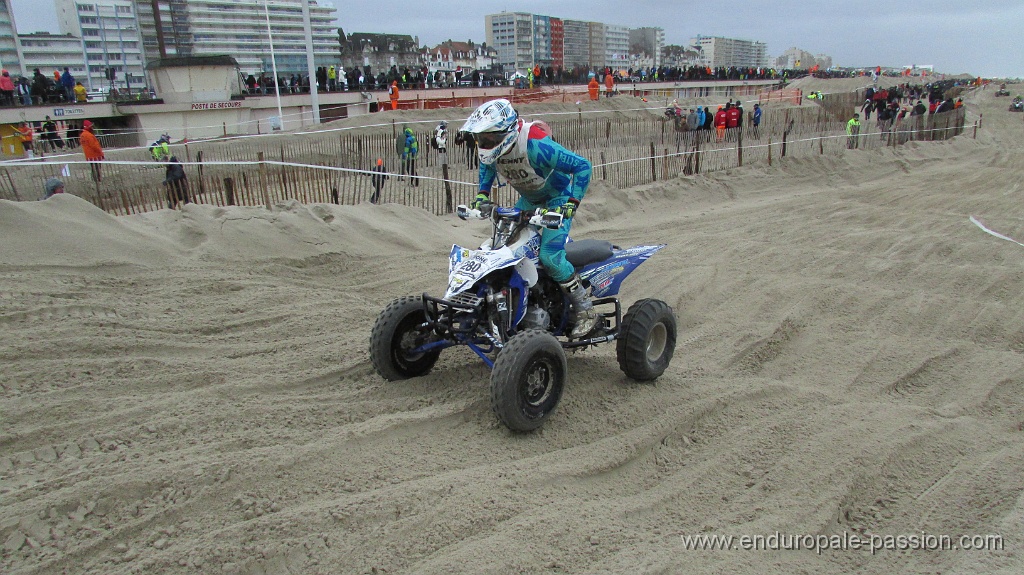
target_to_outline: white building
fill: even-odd
[[[613,25],[604,25],[605,66],[610,67],[614,70],[625,69],[630,66],[630,32],[629,27]]]
[[[767,47],[765,43],[756,41],[716,37],[698,36],[690,41],[692,45],[700,48],[701,54],[700,64],[714,68],[723,67],[766,67],[768,64]]]
[[[147,58],[151,61],[164,57],[225,55],[233,57],[244,74],[271,72],[271,37],[268,33],[267,22],[268,10],[277,72],[283,76],[293,73],[307,74],[305,34],[301,0],[158,0],[160,27],[162,34],[158,35],[151,0],[137,0],[137,4]],[[339,35],[334,21],[337,10],[329,3],[309,0],[315,66],[337,65],[340,60]]]
[[[61,33],[80,37],[80,50],[85,56],[88,72],[85,78],[80,78],[89,89],[130,88],[139,89],[147,85],[139,24],[136,18],[134,3],[130,0],[54,0]],[[107,78],[107,70],[113,70],[114,79]]]
[[[18,34],[18,40],[21,46],[21,74],[31,78],[34,69],[38,68],[43,75],[51,78],[55,69],[63,74],[65,66],[76,80],[86,84],[85,71],[85,61],[82,49],[82,43],[80,38],[68,34],[62,35],[52,34],[48,32],[37,32],[29,34]]]
[[[0,68],[7,69],[12,76],[18,74],[21,69],[16,27],[11,0],[0,0]]]

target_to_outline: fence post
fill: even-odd
[[[13,180],[8,170],[4,167],[4,172],[8,181],[10,185],[16,201],[21,201],[21,200]]]
[[[236,205],[235,193],[234,188],[234,180],[230,177],[226,177],[224,180],[224,186],[226,198],[226,204],[232,206]]]
[[[772,166],[772,140],[770,135],[769,134],[768,141],[767,146],[768,146],[767,150],[768,154],[768,163],[769,167]]]
[[[694,148],[694,174],[700,174],[701,155],[700,150],[701,136],[699,135],[695,138],[696,144]]]
[[[449,178],[449,173],[448,164],[445,158],[442,164],[442,175],[444,182],[446,201],[446,207],[447,213],[453,213],[453,197],[451,185]],[[447,152],[443,155],[447,158]]]
[[[607,165],[605,159],[605,154],[602,150],[600,153],[602,168],[602,180],[608,180],[607,173]]]
[[[606,135],[605,133],[606,143],[607,143],[610,138],[611,125],[611,121],[607,121],[606,124]]]
[[[223,135],[226,136],[227,136],[226,123],[227,122],[222,122],[222,127]]]
[[[268,210],[271,210],[271,203],[269,191],[269,183],[267,175],[266,165],[264,162],[264,152],[260,150],[257,154],[259,165],[259,175],[264,198],[265,205]]]
[[[197,153],[197,170],[199,181],[198,186],[200,194],[205,194],[205,184],[203,178],[203,174],[204,170],[202,162],[203,153],[200,149]]]
[[[657,181],[656,165],[656,161],[655,154],[656,156],[655,145],[653,141],[650,143],[651,163],[651,169],[652,181]]]
[[[738,131],[737,147],[738,161],[738,167],[742,167],[743,163],[743,141],[742,126]]]
[[[976,139],[977,135],[978,123],[977,120],[974,124],[973,133],[973,139]]]

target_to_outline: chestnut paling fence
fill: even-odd
[[[475,195],[477,176],[473,149],[454,145],[454,133],[449,133],[447,155],[428,146],[435,121],[405,122],[418,137],[417,179],[405,174],[396,151],[396,136],[404,125],[392,124],[366,128],[215,140],[172,146],[172,151],[184,165],[190,197],[198,203],[217,205],[268,206],[291,199],[304,203],[358,204],[369,200],[375,189],[369,170],[381,157],[389,176],[382,189],[380,201],[419,207],[437,214],[449,213],[459,203],[469,203]],[[791,157],[844,153],[851,147],[870,150],[914,141],[944,140],[962,133],[967,128],[964,108],[938,114],[909,116],[890,126],[880,126],[874,121],[864,121],[859,134],[851,139],[846,133],[847,117],[827,107],[810,105],[773,108],[768,105],[759,128],[750,125],[749,108],[742,127],[727,130],[720,136],[715,129],[690,131],[666,117],[609,120],[580,114],[537,116],[551,126],[555,140],[591,160],[594,166],[592,178],[625,188],[677,177],[723,170],[753,163],[776,162]],[[40,198],[46,178],[57,177],[66,182],[67,190],[114,214],[132,214],[168,208],[164,165],[151,159],[146,149],[127,149],[112,153],[100,166],[101,178],[98,182],[80,154],[35,161],[0,162],[0,199],[33,200]],[[499,185],[496,200],[510,204],[515,192]]]

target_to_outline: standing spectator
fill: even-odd
[[[614,92],[614,76],[609,70],[605,75],[606,97],[611,97]]]
[[[717,140],[721,142],[724,138],[725,131],[727,127],[727,113],[724,107],[720,106],[714,117],[714,124],[717,134]]]
[[[76,83],[74,78],[70,72],[68,67],[64,67],[64,71],[60,78],[60,85],[62,88],[67,102],[74,102],[76,101],[74,89]]]
[[[401,157],[403,163],[402,168],[402,173],[408,173],[410,177],[410,186],[419,186],[416,170],[416,161],[418,154],[418,142],[411,128],[407,127],[404,130],[405,139],[403,151]]]
[[[859,135],[861,123],[859,114],[855,113],[851,119],[847,122],[846,132],[848,136],[848,140],[847,145],[848,149],[854,149],[859,147]]]
[[[27,157],[30,159],[34,157],[33,142],[33,134],[34,132],[32,126],[27,122],[22,122],[22,123],[18,130],[22,145]]]
[[[911,115],[925,115],[928,110],[921,100],[918,100],[916,104],[912,110]]]
[[[75,122],[69,122],[66,131],[66,141],[69,149],[74,149],[78,147],[80,134],[81,130]]]
[[[372,167],[371,182],[374,188],[374,193],[371,195],[370,202],[376,205],[380,200],[381,191],[386,180],[389,179],[382,158],[378,158],[375,165],[373,169]]]
[[[170,156],[166,164],[164,185],[167,189],[168,209],[175,209],[179,203],[190,204],[187,179],[183,167],[175,156]]]
[[[739,128],[739,119],[741,116],[739,109],[730,102],[726,106],[725,113],[726,111],[726,128],[730,129]]]
[[[700,107],[697,108],[690,111],[686,119],[686,123],[688,130],[692,131],[700,129],[701,125],[700,117],[699,112]]]
[[[55,195],[64,193],[64,183],[60,180],[56,178],[50,178],[45,181],[44,188],[45,194],[43,198],[45,200]]]
[[[759,104],[755,104],[753,109],[752,116],[753,137],[758,139],[759,135],[759,127],[761,120],[762,114],[762,110],[759,106]]]
[[[90,162],[93,181],[100,182],[102,177],[100,163],[105,157],[101,146],[97,138],[94,133],[94,128],[93,123],[89,120],[83,121],[83,130],[80,137],[82,147],[86,160]]]
[[[874,106],[874,105],[871,99],[866,100],[861,109],[861,113],[863,111],[865,120],[870,120],[871,112]]]
[[[74,97],[75,95],[74,101],[78,103],[87,103],[87,92],[85,88],[80,81],[77,81],[73,89]]]
[[[388,89],[388,94],[390,99],[391,105],[392,110],[398,110],[399,92],[398,81],[394,80],[391,85]]]
[[[31,90],[32,100],[35,105],[41,105],[46,103],[47,92],[50,82],[47,77],[40,72],[39,68],[34,68],[33,76],[31,86]]]
[[[332,92],[336,90],[337,78],[337,72],[335,66],[331,65],[327,71],[327,91]]]
[[[3,69],[0,73],[0,105],[5,106],[10,106],[14,105],[14,94],[15,88],[14,83],[7,70]]]
[[[435,129],[432,138],[432,142],[433,146],[438,152],[440,164],[445,165],[448,163],[447,158],[447,124],[445,121],[441,121]]]
[[[54,153],[56,152],[58,147],[63,151],[64,143],[57,131],[57,124],[51,120],[50,116],[45,116],[45,121],[42,127],[43,131],[43,141],[49,145],[49,150]],[[46,148],[44,144],[44,152]]]
[[[16,88],[16,93],[20,99],[20,103],[25,106],[32,106],[32,97],[31,86],[27,77],[22,76],[18,81]]]
[[[479,160],[476,148],[476,143],[473,135],[467,132],[461,130],[456,133],[455,144],[458,145],[464,146],[468,168],[475,168],[479,167]]]
[[[590,77],[590,81],[588,85],[588,91],[590,100],[595,101],[599,100],[599,94],[600,86],[596,78],[596,75]]]

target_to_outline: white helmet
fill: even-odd
[[[473,112],[461,128],[462,131],[472,134],[478,146],[478,154],[481,164],[492,164],[501,156],[507,152],[513,147],[518,136],[518,114],[507,99],[496,99],[480,106]]]

